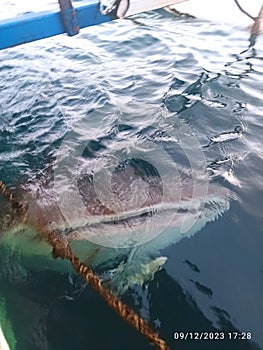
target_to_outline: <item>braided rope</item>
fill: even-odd
[[[27,210],[26,206],[15,199],[13,194],[7,188],[4,183],[0,180],[0,194],[2,194],[11,204],[12,209],[16,211],[17,214],[21,217],[22,217],[23,222],[26,221],[27,217]]]
[[[70,261],[75,271],[101,295],[108,305],[118,313],[121,317],[142,334],[160,350],[171,350],[162,338],[159,337],[158,333],[153,331],[147,322],[135,313],[129,306],[124,303],[117,297],[111,293],[109,289],[103,287],[101,279],[94,273],[92,269],[80,261],[78,257],[75,256],[67,240],[64,236],[60,235],[55,232],[51,232],[42,228],[35,227],[37,231],[41,233],[46,239],[53,249],[52,253],[53,259],[57,258],[66,259]],[[23,219],[24,222],[27,217],[25,210],[26,210],[24,205],[16,200],[13,195],[6,187],[0,179],[0,193],[11,202],[12,206]]]

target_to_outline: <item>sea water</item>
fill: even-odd
[[[171,124],[185,127],[200,144],[200,151],[204,156],[209,181],[232,192],[235,199],[230,199],[230,209],[214,222],[209,223],[198,233],[166,248],[161,254],[168,258],[163,268],[141,287],[132,287],[121,297],[143,317],[149,321],[173,349],[262,349],[263,345],[262,217],[262,172],[263,62],[262,37],[258,38],[254,46],[250,48],[249,29],[193,19],[175,17],[163,10],[135,15],[131,18],[81,30],[78,36],[71,38],[64,35],[0,51],[0,179],[16,192],[25,184],[33,184],[44,177],[52,181],[52,166],[64,142],[73,129],[80,132],[84,120],[90,138],[101,139],[96,148],[110,148],[119,142],[129,138],[129,126],[134,130],[142,130],[153,125],[162,126],[162,132],[170,134],[165,119]],[[115,349],[153,349],[146,339],[121,320],[90,287],[85,285],[79,277],[75,276],[69,266],[62,272],[20,266],[19,257],[9,254],[9,265],[2,261],[0,267],[0,286],[7,317],[18,340],[16,350]],[[112,143],[102,142],[116,125],[125,125],[124,133],[116,134]],[[15,14],[11,2],[5,2],[6,8],[1,5],[2,17]],[[225,339],[199,339],[205,331],[214,335],[222,331]],[[181,331],[186,340],[175,340]],[[133,152],[132,142],[127,145],[129,152]],[[55,6],[50,2],[46,8]]]

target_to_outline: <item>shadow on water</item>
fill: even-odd
[[[11,288],[6,281],[1,281],[1,286],[8,290],[9,296],[7,306],[8,314],[13,323],[13,328],[19,339],[16,350],[56,350],[60,349],[67,350],[71,349],[82,350],[84,345],[91,349],[105,350],[114,350],[116,347],[129,350],[135,349],[142,350],[149,350],[154,349],[144,337],[131,328],[112,311],[90,287],[82,288],[76,296],[76,285],[80,287],[81,283],[76,277],[75,286],[68,284],[66,275],[61,275],[41,272],[34,276],[35,272],[31,272],[27,284],[19,283]],[[147,288],[134,293],[132,299],[130,292],[124,299],[129,303],[136,304],[134,308],[143,307],[142,294],[147,300],[150,320],[155,326],[160,327],[160,334],[165,338],[172,349],[179,350],[199,349],[206,350],[214,349],[219,350],[260,350],[257,346],[245,340],[208,340],[204,341],[196,340],[173,340],[174,332],[190,333],[203,332],[213,333],[224,332],[226,339],[228,332],[238,332],[229,319],[225,311],[215,307],[214,311],[218,316],[220,329],[213,327],[210,320],[206,319],[193,298],[173,279],[163,270],[158,272],[154,281],[150,282]]]
[[[119,348],[130,350],[135,348],[140,349],[152,349],[147,340],[135,330],[125,323],[114,311],[110,309],[98,295],[88,286],[76,296],[76,287],[81,288],[82,281],[76,280],[73,287],[68,284],[68,279],[66,275],[61,275],[41,272],[36,275],[32,272],[26,283],[18,283],[15,289],[13,283],[10,287],[6,281],[1,281],[1,285],[7,290],[9,295],[7,305],[7,312],[13,324],[13,329],[19,341],[16,348],[18,350],[54,350],[63,349],[67,350],[72,349],[81,350],[85,348],[104,350],[111,350],[116,349],[117,343]]]
[[[227,339],[221,340],[172,340],[174,332],[193,333],[211,332],[215,334],[219,332],[223,332],[226,339],[229,332],[240,332],[229,320],[225,311],[218,308],[214,310],[217,313],[219,321],[219,328],[213,327],[211,321],[206,318],[191,295],[187,292],[173,279],[163,270],[158,273],[158,278],[149,284],[149,305],[151,305],[151,319],[154,320],[158,319],[163,326],[165,325],[165,336],[170,342],[172,349],[185,350],[193,349],[208,350],[212,349],[217,350],[257,350],[261,349],[257,345],[253,344],[246,340],[231,340]],[[165,312],[169,309],[169,313]]]

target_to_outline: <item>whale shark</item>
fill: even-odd
[[[199,231],[207,224],[216,220],[228,210],[233,194],[225,188],[209,182],[206,177],[194,175],[184,169],[180,169],[180,175],[165,174],[161,177],[152,171],[141,171],[142,164],[137,159],[130,159],[119,166],[112,172],[110,182],[111,191],[117,196],[117,204],[107,202],[107,196],[101,197],[95,183],[94,173],[87,171],[77,180],[78,196],[82,201],[83,206],[74,208],[72,200],[73,192],[67,197],[62,197],[63,201],[69,199],[70,205],[61,206],[58,195],[52,186],[45,187],[41,181],[25,185],[21,201],[26,209],[21,216],[6,199],[1,198],[0,231],[1,269],[6,278],[11,278],[17,267],[12,265],[12,256],[19,260],[19,274],[26,274],[28,270],[53,270],[67,273],[68,265],[62,260],[53,260],[52,249],[42,234],[43,230],[54,230],[68,241],[75,255],[98,273],[104,284],[116,295],[122,295],[135,285],[144,285],[154,278],[156,272],[163,268],[167,259],[164,249],[184,239],[188,239]],[[0,322],[4,333],[13,339],[12,328],[2,302],[0,310]],[[114,201],[111,195],[109,202]]]

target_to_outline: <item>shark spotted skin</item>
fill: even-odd
[[[189,176],[184,176],[179,185],[171,176],[168,188],[164,189],[156,178],[148,177],[144,181],[148,190],[144,194],[144,200],[138,199],[133,192],[138,184],[138,177],[128,169],[128,182],[126,173],[118,175],[113,185],[115,191],[122,199],[123,206],[111,207],[99,200],[93,187],[93,181],[87,180],[79,184],[80,192],[85,204],[85,209],[79,212],[79,218],[74,210],[67,212],[61,209],[52,190],[37,184],[27,187],[27,194],[24,199],[27,204],[27,219],[25,220],[13,213],[9,203],[2,204],[0,235],[0,247],[2,258],[2,273],[6,274],[6,278],[12,277],[12,273],[16,270],[16,279],[20,274],[25,276],[28,269],[37,271],[50,269],[67,273],[68,265],[64,260],[54,260],[51,253],[52,249],[45,240],[40,232],[54,229],[68,240],[75,254],[82,261],[100,271],[102,266],[104,272],[100,274],[105,283],[115,294],[120,295],[135,284],[141,285],[153,279],[156,272],[163,267],[167,259],[163,254],[163,250],[167,247],[178,242],[182,239],[191,237],[208,223],[214,221],[229,209],[232,195],[228,190],[213,184],[209,184],[201,178],[195,181]],[[2,325],[4,334],[14,338],[10,321]],[[138,244],[138,237],[143,236],[148,229],[149,237],[142,244]],[[104,246],[94,243],[94,237],[103,237]],[[19,272],[16,265],[12,266],[12,258],[14,254],[19,261]],[[0,315],[6,315],[3,302],[0,309]],[[107,244],[113,239],[116,244],[115,248]],[[16,347],[11,345],[11,340],[7,339],[12,350]],[[123,200],[128,197],[132,199],[127,202]]]
[[[184,173],[179,184],[173,176],[164,183],[169,184],[166,189],[159,177],[148,176],[142,180],[147,185],[143,200],[139,197],[134,195],[139,178],[129,166],[113,179],[113,188],[121,198],[117,206],[109,206],[106,202],[102,203],[95,190],[91,176],[80,183],[79,188],[85,205],[77,211],[73,209],[66,212],[59,206],[56,196],[49,187],[45,189],[39,184],[27,188],[27,219],[24,223],[23,218],[15,217],[7,203],[1,217],[0,244],[18,252],[25,264],[31,268],[39,269],[44,268],[59,269],[64,264],[53,260],[51,256],[51,248],[39,232],[46,230],[55,230],[69,241],[76,255],[83,261],[93,266],[98,266],[110,260],[108,268],[113,269],[117,267],[111,265],[120,256],[124,254],[128,257],[125,267],[120,274],[126,283],[127,278],[131,273],[137,275],[142,271],[140,267],[161,256],[160,251],[186,237],[191,237],[209,222],[214,221],[229,209],[232,193],[224,188],[207,182],[203,178],[194,179]],[[124,198],[132,198],[128,202]]]

